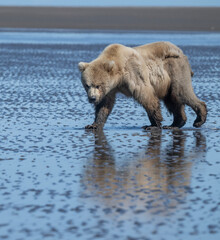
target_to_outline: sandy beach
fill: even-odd
[[[113,7],[109,8],[103,7],[96,8],[80,7],[75,8],[39,7],[0,7],[0,28],[42,28],[65,29],[107,29],[114,30],[118,29],[131,30],[150,30],[193,31],[220,31],[220,7],[208,7],[204,8],[192,7],[171,7],[167,8],[153,7]]]

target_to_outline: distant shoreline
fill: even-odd
[[[109,30],[139,30],[162,31],[166,30],[171,31],[201,31],[220,32],[220,7],[0,7],[0,28],[17,28],[48,29],[79,29],[100,30],[104,29]]]

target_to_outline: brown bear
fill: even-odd
[[[185,105],[190,106],[196,113],[197,117],[193,125],[195,127],[200,127],[206,120],[207,113],[206,104],[198,99],[193,90],[191,81],[192,71],[189,63],[187,57],[183,54],[182,50],[173,44],[168,42],[158,42],[132,48],[117,44],[108,45],[98,57],[98,58],[89,63],[80,62],[78,66],[81,72],[81,80],[88,96],[89,102],[94,104],[95,108],[95,119],[93,124],[85,127],[92,128],[103,127],[108,117],[111,112],[115,102],[116,93],[120,92],[129,97],[132,97],[140,103],[146,111],[152,126],[144,126],[145,130],[154,127],[161,128],[162,117],[160,107],[160,100],[163,100],[169,112],[173,114],[174,119],[172,125],[163,128],[171,128],[176,127],[181,128],[185,124],[187,119],[184,109]]]

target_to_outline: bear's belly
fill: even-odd
[[[149,76],[150,82],[153,87],[158,98],[162,99],[163,98],[166,96],[169,89],[170,88],[171,80],[168,74],[165,70],[162,70],[159,75],[157,71],[157,74],[149,74]]]
[[[165,97],[170,86],[171,80],[167,72],[164,68],[163,63],[162,61],[155,61],[149,60],[147,64],[146,64],[148,71],[148,78],[152,87],[153,87],[157,96],[157,97],[161,99]]]
[[[123,94],[127,97],[132,97],[132,95],[130,91],[129,91],[127,87],[120,87],[119,89],[118,87],[118,92],[122,93]]]

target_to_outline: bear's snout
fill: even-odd
[[[93,87],[90,87],[87,93],[88,95],[88,99],[90,103],[97,103],[100,99],[100,94],[99,90]]]
[[[94,103],[96,101],[96,97],[94,96],[90,97],[88,97],[90,103]]]

